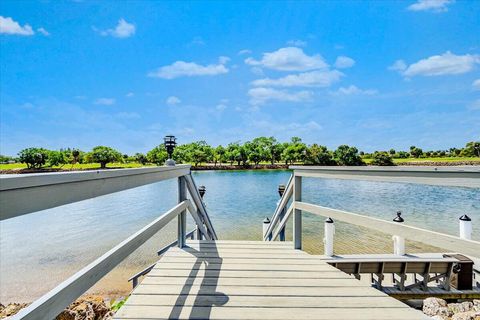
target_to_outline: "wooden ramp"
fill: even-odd
[[[404,304],[340,271],[318,258],[299,250],[292,249],[293,245],[289,242],[233,241],[192,241],[188,241],[186,249],[172,248],[165,253],[156,265],[133,292],[126,304],[115,314],[115,319],[370,319],[430,319],[419,311],[412,309]]]

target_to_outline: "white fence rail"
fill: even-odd
[[[409,183],[474,188],[480,188],[480,169],[476,167],[439,168],[431,167],[390,167],[386,168],[380,167],[326,167],[290,166],[294,171],[289,181],[288,188],[293,191],[284,194],[275,211],[267,232],[264,236],[264,240],[274,240],[278,237],[279,233],[285,226],[290,217],[295,217],[293,240],[296,249],[301,249],[301,231],[295,229],[301,228],[301,212],[304,211],[367,228],[372,228],[378,231],[403,237],[474,257],[480,257],[480,242],[410,226],[402,223],[396,223],[349,212],[303,202],[301,192],[301,186],[303,177],[393,182]],[[277,213],[285,209],[291,199],[291,203],[282,220],[276,219]]]
[[[216,240],[217,236],[191,174],[189,165],[177,165],[179,166],[130,169],[59,173],[15,175],[5,175],[0,177],[0,220],[12,218],[26,214],[75,202],[148,184],[173,178],[178,178],[178,190],[179,200],[177,205],[82,269],[13,317],[11,319],[53,319],[66,307],[73,301],[85,292],[168,223],[178,216],[178,244],[181,248],[185,244],[186,230],[186,211],[188,210],[196,223],[199,234],[207,240]],[[187,190],[192,199],[187,199]]]

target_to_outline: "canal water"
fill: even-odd
[[[175,179],[153,184],[72,204],[0,222],[0,302],[22,301],[29,302],[40,296],[176,204],[177,188]],[[397,210],[401,210],[407,224],[454,235],[458,234],[458,217],[466,213],[474,220],[473,238],[480,241],[480,189],[395,183],[304,178],[303,201],[389,220],[393,219]],[[213,224],[220,239],[261,240],[262,220],[271,216],[279,199],[277,191],[278,184],[287,184],[290,172],[279,170],[265,171],[203,171],[193,173],[197,185],[206,185],[205,202]],[[157,260],[156,251],[176,238],[176,221],[173,221],[94,287],[91,292],[112,296],[126,295],[131,285],[126,281],[130,276]],[[342,223],[336,223],[335,253],[392,253],[391,235],[383,234],[373,226],[369,230]],[[314,254],[322,253],[323,217],[304,214],[304,249]],[[407,242],[407,252],[436,251],[442,250],[414,242]],[[287,241],[291,236],[291,225],[287,229]],[[193,228],[190,217],[189,230]]]

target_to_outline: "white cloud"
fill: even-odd
[[[300,40],[296,39],[297,40],[290,40],[286,42],[287,45],[297,47],[304,47],[308,44],[306,43],[308,42]]]
[[[245,63],[254,66],[258,66],[270,69],[284,71],[306,71],[318,69],[326,69],[328,66],[322,57],[318,55],[309,56],[304,53],[302,49],[295,47],[285,47],[273,52],[264,53],[261,60],[256,60],[250,57],[245,60]]]
[[[258,76],[264,76],[264,72],[262,68],[258,67],[252,67],[250,70],[252,73]]]
[[[228,63],[231,59],[229,57],[225,56],[220,56],[218,60],[220,62],[218,63],[223,65]]]
[[[135,34],[136,28],[134,24],[128,22],[122,18],[118,21],[118,22],[117,26],[113,29],[109,29],[99,32],[103,36],[111,36],[119,38],[127,38]]]
[[[6,17],[0,16],[0,34],[20,35],[25,36],[29,36],[34,35],[34,31],[30,25],[26,24],[22,27],[19,23],[15,21],[10,17]]]
[[[252,82],[252,85],[257,86],[268,86],[291,87],[297,86],[312,87],[327,87],[336,82],[340,80],[343,75],[342,73],[336,70],[326,71],[322,71],[318,70],[304,73],[288,75],[284,77],[276,79],[265,78],[256,80]]]
[[[480,90],[480,79],[476,79],[478,80],[475,80],[472,84],[473,89],[476,90]]]
[[[389,70],[398,71],[404,71],[407,67],[405,61],[401,60],[396,60],[392,65],[388,67]]]
[[[134,96],[134,93],[132,92],[128,92],[125,96],[128,98],[130,98]]]
[[[471,71],[474,69],[475,65],[480,63],[480,55],[473,55],[469,54],[461,55],[456,55],[448,51],[441,55],[435,55],[421,60],[408,66],[401,60],[396,61],[390,68],[392,70],[396,70],[406,77],[411,77],[420,75],[423,76],[433,76],[450,75],[463,74]]]
[[[453,3],[456,1],[452,0],[417,0],[417,2],[408,6],[408,10],[415,11],[427,11],[440,12],[444,12],[448,11],[448,5]]]
[[[261,105],[271,100],[276,101],[301,102],[308,101],[312,99],[313,93],[310,91],[300,91],[292,93],[287,91],[268,88],[258,87],[260,88],[253,88],[248,91],[248,95],[250,96],[250,103],[253,105]]]
[[[49,36],[50,34],[47,30],[42,27],[41,28],[37,28],[37,32],[38,32],[45,36]]]
[[[212,64],[204,66],[193,62],[177,61],[170,65],[165,66],[161,67],[156,70],[149,73],[148,76],[166,79],[172,79],[185,76],[189,77],[196,76],[210,76],[228,73],[229,69],[224,65],[228,62],[229,58],[225,57],[219,57],[219,64]]]
[[[178,97],[174,96],[171,96],[166,99],[166,103],[169,105],[176,105],[180,103],[181,103],[181,101]]]
[[[338,56],[335,62],[334,66],[337,68],[349,68],[353,66],[355,64],[355,60],[349,57],[345,56]]]
[[[94,101],[94,104],[99,105],[114,105],[116,101],[114,98],[99,98]]]
[[[471,110],[480,110],[480,99],[478,99],[474,101],[467,106],[468,109]]]
[[[333,94],[340,95],[373,95],[378,93],[378,91],[373,89],[367,89],[365,90],[361,89],[354,85],[350,85],[349,87],[341,87]]]
[[[247,49],[242,49],[244,50],[240,50],[238,53],[238,55],[240,55],[251,54],[252,52],[251,50]]]

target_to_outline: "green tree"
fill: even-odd
[[[136,162],[142,164],[140,165],[145,165],[148,161],[147,157],[144,154],[140,153],[136,153],[134,156],[134,158]]]
[[[104,146],[97,146],[92,149],[92,151],[87,154],[87,161],[93,163],[100,163],[102,169],[106,168],[107,163],[118,162],[122,161],[122,154],[116,150],[112,148]]]
[[[211,147],[204,141],[198,141],[188,144],[188,145],[187,149],[189,153],[189,157],[190,161],[194,163],[195,166],[198,166],[198,164],[211,161],[213,158],[213,151]]]
[[[355,166],[364,165],[364,163],[358,153],[358,149],[354,147],[351,147],[347,145],[341,145],[335,150],[334,155],[335,159],[339,165],[348,166]]]
[[[480,141],[470,141],[472,142],[468,142],[465,147],[462,151],[461,154],[462,156],[471,157],[480,157]]]
[[[333,158],[333,154],[327,149],[327,147],[316,144],[314,144],[309,147],[308,147],[306,151],[305,162],[307,164],[328,166],[337,164]]]
[[[291,142],[287,144],[282,153],[282,157],[286,164],[291,164],[298,161],[303,161],[305,157],[306,153],[307,146],[302,142],[301,138],[297,137],[292,137]]]
[[[228,143],[226,150],[226,157],[231,166],[234,162],[238,160],[237,159],[241,158],[240,153],[240,146],[239,142]]]
[[[0,163],[7,163],[11,161],[14,161],[14,158],[9,156],[1,155],[0,156]]]
[[[220,163],[228,161],[226,157],[226,149],[221,145],[220,145],[215,148],[213,154],[214,164],[216,167],[218,161]]]
[[[396,152],[395,149],[394,150],[393,148],[389,150],[389,154],[392,156],[395,155]]]
[[[68,158],[69,153],[62,150],[60,151],[52,150],[54,151],[49,151],[48,156],[48,162],[49,166],[58,166],[62,167],[69,162],[69,156]]]
[[[410,155],[415,158],[418,158],[422,156],[423,154],[423,150],[420,148],[413,146],[411,146],[410,149]]]
[[[45,165],[48,159],[49,151],[46,149],[42,148],[38,148],[32,147],[34,148],[29,148],[21,150],[18,154],[19,158],[19,162],[27,164],[27,168],[40,168],[44,165]]]
[[[157,165],[163,165],[167,159],[168,155],[163,144],[160,144],[148,152],[146,156],[148,161]],[[177,148],[176,147],[175,152]]]
[[[373,160],[371,163],[372,165],[383,166],[391,166],[395,165],[392,159],[391,154],[383,151],[375,151],[372,156]]]

